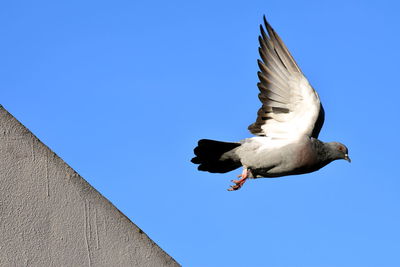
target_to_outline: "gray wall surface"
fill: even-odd
[[[0,105],[0,266],[180,266],[177,262],[156,245],[153,241],[52,151],[39,140]]]

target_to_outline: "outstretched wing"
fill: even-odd
[[[259,51],[262,60],[257,60],[260,70],[258,74],[260,81],[257,85],[260,91],[259,98],[262,102],[262,106],[259,110],[256,122],[249,126],[250,132],[256,135],[282,139],[296,139],[305,135],[317,138],[324,121],[324,112],[318,95],[303,74],[292,56],[283,42],[264,17],[264,22],[268,35],[264,30],[263,26],[260,24],[261,34],[258,39],[260,44]]]

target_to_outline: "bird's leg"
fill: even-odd
[[[241,175],[238,175],[238,178],[242,177],[241,178],[240,180],[232,180],[230,181],[236,184],[234,185],[232,185],[231,188],[228,189],[228,191],[234,191],[240,189],[249,177],[249,174],[251,174],[250,170],[245,167],[244,167]]]

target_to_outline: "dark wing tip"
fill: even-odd
[[[259,37],[259,41],[260,43],[262,39],[263,40],[267,41],[268,39],[268,35],[266,33],[262,24],[260,24],[260,31],[261,35]]]
[[[264,15],[263,19],[265,27],[268,33],[271,38],[272,39],[277,37],[274,35],[276,35],[275,31],[272,27],[268,22],[265,16],[266,15]]]
[[[265,13],[263,16],[263,20],[265,27],[269,28],[267,27],[269,26],[270,28],[270,26],[266,18]]]
[[[266,19],[266,16],[267,15],[263,14],[263,18],[264,24],[267,20]]]
[[[257,59],[257,63],[259,67],[259,68],[261,71],[264,63],[259,59]]]
[[[266,28],[271,28],[272,29],[271,25],[269,23],[267,20],[265,14],[263,17],[263,21]]]

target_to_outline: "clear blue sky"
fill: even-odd
[[[306,267],[335,266],[400,266],[400,177],[398,173],[399,159],[399,119],[400,6],[396,1],[77,1],[3,1],[0,5],[0,103],[122,211],[183,266],[302,266]],[[320,138],[325,141],[340,141],[348,146],[353,163],[338,161],[313,174],[275,179],[250,180],[239,192],[227,192],[231,180],[240,170],[226,174],[211,174],[197,171],[190,161],[196,141],[202,138],[235,141],[251,136],[246,127],[255,120],[259,103],[257,97],[257,38],[263,13],[282,37],[311,83],[318,91],[325,107],[326,119]]]

